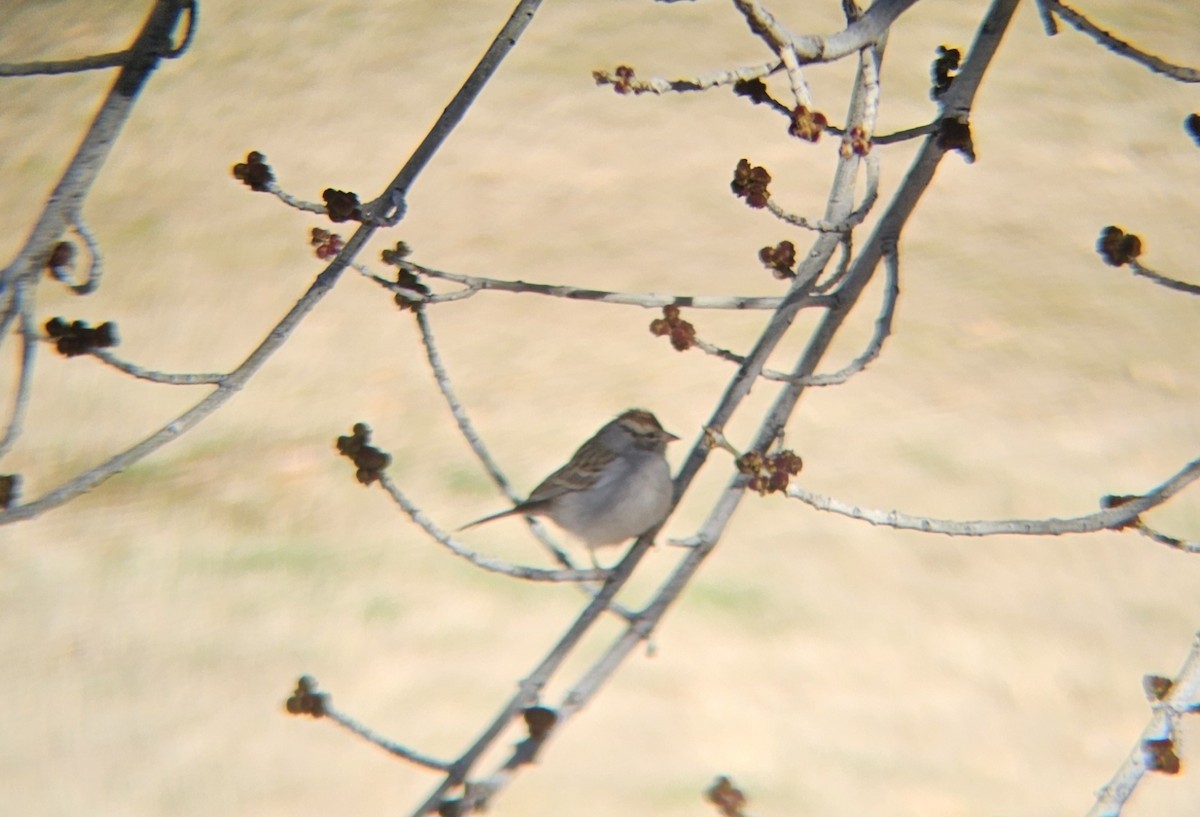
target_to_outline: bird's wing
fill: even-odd
[[[522,505],[527,506],[540,504],[564,494],[584,490],[592,486],[597,480],[604,469],[616,456],[614,452],[594,437],[576,451],[571,460],[540,483]]]

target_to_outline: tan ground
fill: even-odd
[[[326,725],[284,717],[280,706],[297,674],[312,672],[345,709],[390,736],[443,757],[462,749],[580,607],[571,589],[512,585],[447,556],[406,523],[380,492],[357,488],[331,442],[361,418],[395,456],[394,476],[437,519],[452,526],[500,506],[438,400],[410,319],[369,282],[347,277],[241,396],[191,435],[66,508],[0,532],[0,812],[25,815],[361,815],[405,813],[435,781]],[[719,772],[750,791],[755,815],[1081,815],[1148,717],[1140,675],[1176,671],[1200,622],[1200,562],[1131,535],[1043,540],[954,541],[875,530],[776,499],[746,501],[725,541],[657,635],[655,656],[636,655],[598,700],[494,806],[496,815],[703,815],[700,792]],[[898,329],[878,364],[846,386],[807,395],[788,435],[806,460],[805,485],[865,504],[964,518],[1088,513],[1101,493],[1146,490],[1200,452],[1200,303],[1103,266],[1091,249],[1100,226],[1117,222],[1146,236],[1148,265],[1194,279],[1199,152],[1178,125],[1200,96],[1101,51],[1072,31],[1047,40],[1031,5],[1022,9],[977,103],[977,164],[948,159],[905,239]],[[195,48],[155,76],[86,208],[108,264],[102,292],[81,302],[45,284],[38,315],[118,321],[126,358],[174,371],[231,367],[286,310],[320,268],[304,246],[314,220],[236,185],[227,169],[253,148],[265,152],[288,190],[313,199],[328,185],[374,194],[403,161],[507,13],[502,2],[203,2]],[[553,2],[411,194],[409,219],[385,239],[411,242],[419,260],[451,270],[618,289],[704,293],[780,291],[754,258],[758,247],[796,235],[729,196],[730,170],[743,155],[773,170],[775,196],[798,212],[818,213],[836,145],[790,142],[779,119],[725,93],[630,100],[592,86],[589,70],[629,62],[645,74],[685,75],[765,58],[725,3]],[[732,369],[697,352],[678,354],[645,331],[651,312],[498,294],[440,308],[432,316],[461,395],[517,484],[530,487],[602,421],[629,404],[652,407],[672,430],[692,440]],[[27,437],[4,469],[25,472],[29,497],[162,424],[200,393],[132,384],[89,361],[42,357]],[[12,255],[109,80],[101,75],[13,80],[0,84],[0,258]],[[69,55],[123,46],[148,2],[17,2],[0,4],[0,61]],[[938,43],[965,45],[984,3],[925,2],[904,18],[887,46],[883,130],[926,120],[928,63]],[[1162,2],[1138,14],[1127,3],[1088,1],[1101,21],[1177,60],[1197,63],[1200,5]],[[1130,815],[1197,814],[1196,725],[1188,724],[1184,776],[1150,780]],[[691,314],[706,339],[745,349],[763,316]],[[469,536],[485,552],[537,562],[541,557],[513,521]],[[689,534],[729,470],[717,457],[666,533]],[[833,30],[839,3],[775,3],[776,13],[799,29]],[[1200,537],[1200,495],[1194,490],[1156,517],[1167,529]],[[846,70],[812,71],[819,105],[841,119]],[[760,386],[731,429],[742,443],[775,389]],[[648,590],[679,556],[665,547],[653,554],[640,587]],[[912,148],[883,152],[886,187],[895,188]],[[872,304],[836,358],[850,357],[872,322]]]

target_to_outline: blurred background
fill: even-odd
[[[23,815],[389,814],[411,810],[437,781],[326,724],[286,717],[282,705],[299,674],[312,673],[340,707],[395,740],[448,759],[468,745],[582,607],[577,592],[486,575],[430,543],[377,489],[362,489],[332,444],[360,419],[392,455],[394,480],[449,529],[503,506],[441,403],[412,318],[374,284],[349,273],[241,394],[189,435],[65,507],[0,531],[0,800]],[[496,815],[706,814],[700,795],[718,773],[732,775],[758,815],[1080,815],[1135,742],[1148,716],[1141,675],[1176,672],[1200,623],[1200,562],[1132,534],[1044,539],[953,540],[874,529],[779,498],[747,497],[719,547],[653,639],[492,807]],[[1101,494],[1146,491],[1200,452],[1200,302],[1105,266],[1093,250],[1100,229],[1114,223],[1143,236],[1147,266],[1197,282],[1195,228],[1200,152],[1181,127],[1200,94],[1107,53],[1071,29],[1047,39],[1032,3],[1023,5],[981,90],[972,119],[978,162],[949,155],[901,241],[901,304],[882,358],[848,384],[805,394],[786,439],[804,458],[803,485],[860,504],[952,518],[1068,516],[1093,511]],[[251,149],[263,152],[284,189],[314,201],[327,186],[373,198],[400,167],[510,12],[509,2],[202,2],[194,46],[153,75],[84,210],[105,251],[106,276],[97,294],[80,300],[48,280],[38,289],[39,316],[118,322],[123,358],[172,372],[228,370],[257,344],[321,271],[307,234],[325,222],[248,191],[229,172]],[[776,294],[784,289],[756,260],[759,247],[807,238],[729,195],[733,166],[743,157],[772,171],[772,196],[795,213],[821,215],[838,145],[790,140],[784,119],[727,92],[627,99],[594,85],[590,71],[629,63],[643,76],[690,76],[769,57],[728,4],[602,3],[549,3],[411,192],[407,218],[363,258],[403,238],[419,263],[462,273],[632,291]],[[651,409],[683,440],[671,454],[678,467],[734,368],[649,335],[652,310],[495,293],[437,307],[430,316],[460,397],[518,488],[528,491],[611,416],[634,404]],[[206,393],[134,382],[92,360],[40,356],[26,434],[2,470],[22,473],[28,499],[149,434]],[[14,256],[113,76],[102,72],[0,82],[0,258]],[[14,0],[0,5],[0,61],[60,58],[124,48],[152,3]],[[930,121],[929,67],[938,44],[966,48],[986,3],[926,0],[901,18],[886,44],[880,133]],[[1200,5],[1088,0],[1097,22],[1170,59],[1196,64]],[[1194,815],[1196,725],[1185,725],[1184,775],[1147,781],[1129,815]],[[742,352],[753,342],[766,314],[684,311],[704,339]],[[692,534],[731,472],[718,454],[664,530],[666,538]],[[548,562],[517,521],[466,534],[483,553],[540,565]],[[780,0],[770,8],[796,32],[840,29],[840,2]],[[843,121],[852,65],[808,70],[818,108]],[[880,292],[873,286],[823,370],[852,359],[869,336]],[[1200,538],[1200,497],[1194,488],[1152,518],[1169,532]],[[651,593],[680,556],[666,545],[649,555],[627,601]],[[760,383],[728,430],[744,446],[777,387]],[[607,621],[545,697],[550,705],[618,629]],[[902,179],[915,145],[881,147],[884,198]],[[771,363],[790,368],[812,319],[805,317]],[[16,352],[9,339],[0,388],[12,393]]]

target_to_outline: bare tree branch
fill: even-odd
[[[1186,282],[1160,274],[1144,266],[1134,258],[1127,263],[1134,274],[1145,278],[1155,283],[1170,289],[1194,295],[1200,295],[1200,285]]]
[[[381,473],[378,478],[381,485],[406,514],[432,538],[456,555],[485,570],[523,580],[546,582],[575,582],[604,580],[608,575],[608,571],[600,569],[569,569],[553,570],[514,564],[483,556],[461,544],[431,521],[425,513],[403,493],[386,474]]]
[[[1171,684],[1169,690],[1160,700],[1152,701],[1153,713],[1141,736],[1119,769],[1105,786],[1098,792],[1096,801],[1088,812],[1088,817],[1119,817],[1124,805],[1148,770],[1148,744],[1167,740],[1170,748],[1178,744],[1177,724],[1182,714],[1193,711],[1200,701],[1200,634],[1196,635],[1186,660]]]
[[[863,508],[831,497],[813,492],[793,484],[786,489],[787,495],[820,510],[834,513],[881,526],[954,536],[1033,535],[1037,536],[1089,533],[1104,530],[1118,530],[1134,524],[1141,513],[1164,503],[1185,487],[1200,477],[1200,458],[1189,463],[1165,482],[1143,495],[1126,499],[1121,504],[1087,515],[1069,518],[990,520],[962,521],[912,515],[898,511]]]
[[[718,71],[689,78],[668,79],[656,77],[645,80],[630,78],[622,73],[616,74],[605,71],[593,71],[593,77],[599,85],[616,85],[620,88],[626,88],[636,94],[645,93],[661,94],[682,92],[701,91],[716,87],[730,85],[764,77],[778,71],[781,67],[779,60],[773,60],[762,64]]]
[[[103,349],[90,349],[88,354],[124,373],[139,379],[162,384],[190,386],[199,385],[221,385],[231,376],[223,373],[171,373],[151,370],[123,360]]]
[[[439,388],[462,434],[493,481],[506,497],[515,504],[523,499],[515,490],[491,455],[466,413],[465,409],[455,393],[435,342],[425,307],[418,304],[414,309],[429,362]],[[569,569],[575,569],[573,562],[549,534],[542,523],[535,517],[526,517],[526,521],[532,533],[560,564]]]
[[[4,434],[0,441],[0,456],[6,455],[21,434],[29,402],[33,371],[36,358],[37,330],[32,321],[30,309],[26,308],[29,286],[24,280],[16,282],[12,299],[5,316],[5,330],[0,332],[0,343],[4,338],[11,321],[10,316],[19,316],[20,322],[21,351],[20,355],[18,381]]]
[[[124,50],[79,58],[53,61],[36,61],[21,63],[0,63],[0,77],[43,75],[49,75],[80,72],[128,65],[133,57],[146,55],[136,46]],[[177,58],[189,47],[195,31],[197,10],[194,0],[186,0],[184,6],[188,14],[188,24],[181,42],[176,46],[171,46],[168,41],[166,48],[157,55],[163,58]]]
[[[674,295],[651,293],[626,293],[520,281],[512,281],[451,273],[430,268],[405,260],[402,264],[415,273],[466,285],[478,290],[492,290],[515,293],[541,295],[569,299],[654,308],[671,305],[689,308],[727,310],[773,310],[779,307],[783,299],[779,297]],[[810,301],[805,305],[816,305],[820,302]]]
[[[248,357],[223,380],[215,391],[142,441],[29,502],[0,511],[0,525],[30,518],[73,499],[182,435],[227,402],[287,340],[291,333],[337,282],[344,270],[382,223],[402,218],[404,193],[455,127],[468,107],[524,31],[541,0],[520,0],[512,15],[420,145],[372,207],[375,218],[367,218],[301,298]],[[168,36],[180,14],[191,6],[190,0],[158,0],[137,42],[146,44],[148,59],[123,69],[106,101],[16,261],[0,271],[0,293],[19,279],[35,277],[52,242],[56,240],[85,196],[129,111],[134,97],[156,63],[152,57],[162,50],[155,50]]]
[[[893,249],[884,256],[887,278],[879,314],[875,322],[876,328],[865,350],[842,369],[828,374],[814,374],[799,377],[773,369],[764,368],[760,374],[764,379],[820,387],[842,384],[854,375],[862,371],[877,358],[886,339],[890,334],[895,307],[899,296],[897,251]],[[695,346],[713,356],[735,363],[742,364],[746,358],[733,352],[716,346],[697,337],[693,341]]]
[[[1142,50],[1102,29],[1081,13],[1071,8],[1058,0],[1037,0],[1038,5],[1047,33],[1053,35],[1058,31],[1052,15],[1058,15],[1078,30],[1086,34],[1110,51],[1134,61],[1157,73],[1162,74],[1179,81],[1189,83],[1200,82],[1200,70],[1190,67],[1173,64]]]
[[[556,731],[593,696],[631,651],[653,632],[655,626],[715,546],[743,494],[747,478],[739,474],[718,499],[691,547],[642,612],[570,690],[556,709]],[[840,324],[867,283],[884,252],[884,246],[894,247],[895,239],[931,179],[944,150],[931,137],[918,154],[905,181],[848,274],[844,288],[848,298],[826,316],[798,363],[794,375],[810,375],[832,340],[832,331]],[[720,431],[758,376],[765,361],[798,310],[797,302],[806,294],[839,243],[837,237],[821,233],[801,265],[789,294],[762,332],[758,342],[728,386],[706,427]],[[1017,0],[996,0],[985,15],[962,75],[967,77],[957,92],[946,95],[956,110],[968,110],[976,88],[1014,12]],[[412,814],[421,817],[439,806],[450,789],[465,782],[467,770],[525,702],[533,700],[525,690],[514,698],[458,764],[459,774],[450,774]],[[853,181],[861,157],[853,155],[840,158],[826,215],[830,221],[845,217],[852,207]],[[805,387],[792,383],[786,385],[768,414],[753,450],[766,450],[779,433]],[[706,459],[709,448],[704,434],[695,443],[676,479],[676,498],[684,494]],[[479,806],[511,778],[502,771],[515,768],[511,758],[497,774],[483,778],[487,783],[476,797],[469,792],[458,805],[466,811]],[[606,584],[604,590],[617,589],[644,552],[653,531],[641,536]],[[861,121],[864,108],[861,71],[852,96],[849,122]],[[594,608],[604,591],[565,636],[560,646],[595,617]],[[541,681],[545,661],[530,677]]]
[[[124,49],[119,51],[79,58],[53,61],[37,61],[21,63],[0,63],[0,77],[8,77],[72,73],[123,66],[127,63],[134,50]]]

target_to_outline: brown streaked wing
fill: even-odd
[[[605,466],[615,458],[615,454],[595,438],[587,442],[576,452],[568,463],[545,479],[534,490],[524,504],[539,503],[567,493],[583,490],[594,484]]]

